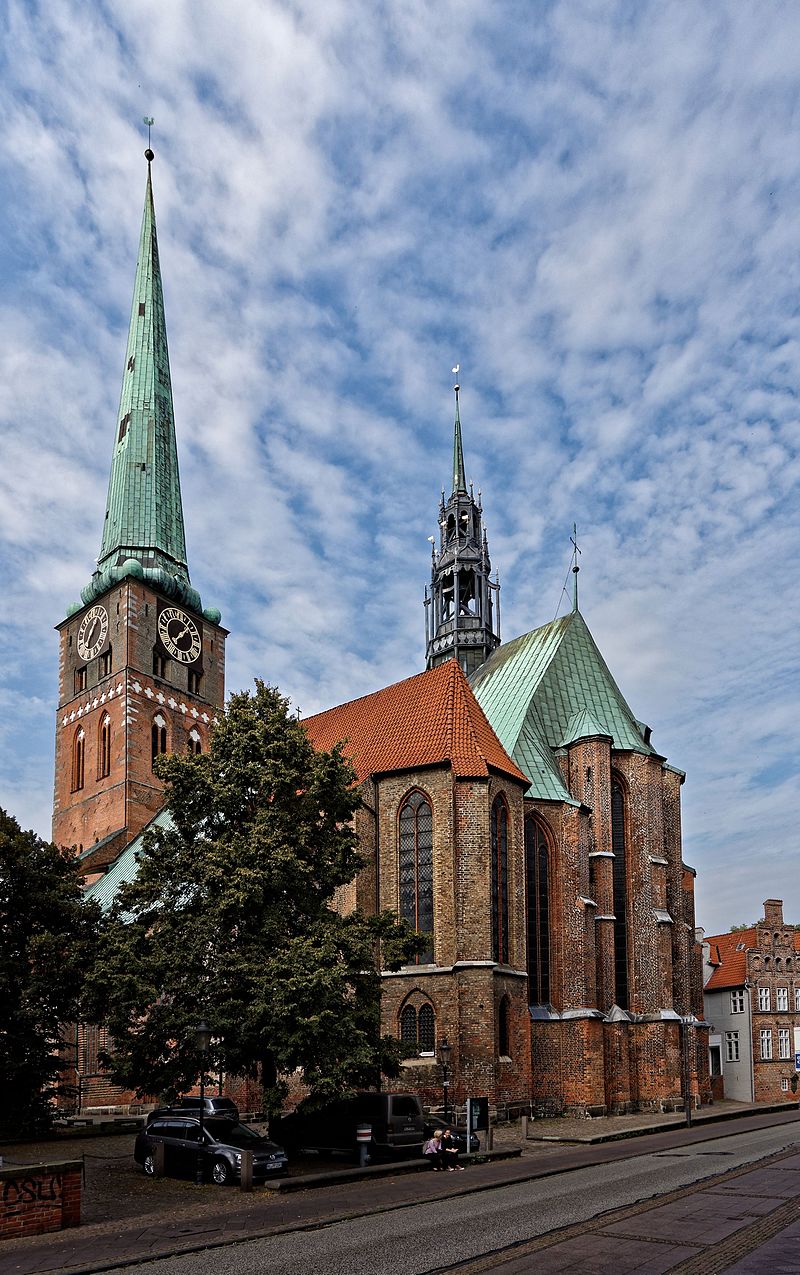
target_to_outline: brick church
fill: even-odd
[[[686,1091],[702,1102],[710,1097],[700,955],[694,931],[693,872],[681,859],[680,793],[683,776],[652,746],[650,729],[633,717],[578,608],[577,575],[571,613],[501,645],[498,581],[493,581],[481,503],[465,480],[459,394],[456,386],[452,485],[441,501],[425,600],[426,668],[402,682],[313,716],[304,723],[313,743],[325,749],[343,738],[355,766],[363,800],[355,821],[366,865],[337,901],[341,909],[395,909],[428,937],[428,947],[413,965],[384,975],[383,1029],[401,1037],[410,1050],[401,1084],[437,1103],[442,1093],[441,1043],[449,1044],[453,1100],[487,1093],[493,1102],[531,1103],[538,1111],[609,1112],[679,1105]],[[104,903],[136,869],[136,850],[146,824],[165,817],[153,762],[164,751],[204,751],[216,711],[224,704],[225,631],[216,610],[203,607],[187,568],[167,342],[148,149],[148,175],[127,351],[100,554],[95,572],[62,623],[53,836],[58,843],[78,847],[90,892]],[[79,1031],[76,1070],[85,1105],[112,1099],[96,1068],[97,1033]]]

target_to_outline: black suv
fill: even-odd
[[[134,1158],[149,1177],[155,1173],[154,1145],[164,1143],[164,1166],[166,1175],[191,1176],[196,1172],[199,1151],[202,1155],[204,1175],[209,1175],[215,1184],[222,1185],[240,1180],[242,1151],[253,1152],[253,1182],[263,1181],[269,1177],[286,1175],[287,1159],[284,1149],[246,1125],[216,1118],[204,1119],[202,1145],[200,1141],[200,1120],[187,1113],[172,1113],[155,1117],[137,1136],[134,1149]]]
[[[206,1096],[202,1100],[198,1097],[185,1097],[177,1099],[174,1104],[156,1109],[148,1113],[146,1122],[148,1126],[153,1120],[163,1118],[170,1115],[198,1115],[202,1104],[204,1119],[216,1118],[229,1120],[234,1123],[239,1123],[239,1111],[232,1099],[222,1096]]]

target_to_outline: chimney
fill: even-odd
[[[782,929],[784,925],[783,914],[783,901],[780,899],[769,899],[764,902],[764,927],[770,929]]]

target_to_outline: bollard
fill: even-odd
[[[492,1126],[490,1122],[487,1132],[487,1143],[486,1148],[489,1152],[493,1150],[493,1135],[494,1131]]]
[[[240,1181],[240,1188],[242,1192],[251,1192],[253,1189],[253,1152],[244,1150],[241,1154]]]
[[[521,1119],[522,1131],[522,1139],[524,1143],[528,1138],[528,1115],[523,1115]]]
[[[152,1148],[152,1152],[154,1160],[154,1176],[158,1177],[164,1176],[165,1164],[165,1145],[162,1140],[153,1144]]]
[[[372,1126],[368,1124],[358,1124],[356,1130],[356,1138],[359,1151],[359,1165],[363,1168],[368,1164],[369,1160],[368,1150],[372,1135]]]

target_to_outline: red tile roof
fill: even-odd
[[[716,967],[704,990],[709,991],[742,986],[746,979],[746,951],[757,947],[756,927],[749,928],[713,936],[707,936],[706,941],[710,946],[710,960]],[[794,949],[800,953],[800,931],[794,931]]]
[[[359,782],[370,775],[415,769],[449,762],[458,778],[485,777],[492,769],[529,784],[529,780],[504,750],[478,703],[458,663],[452,659],[442,665],[375,692],[305,719],[303,724],[316,748],[329,749],[340,740],[346,740],[346,752],[353,762]]]

